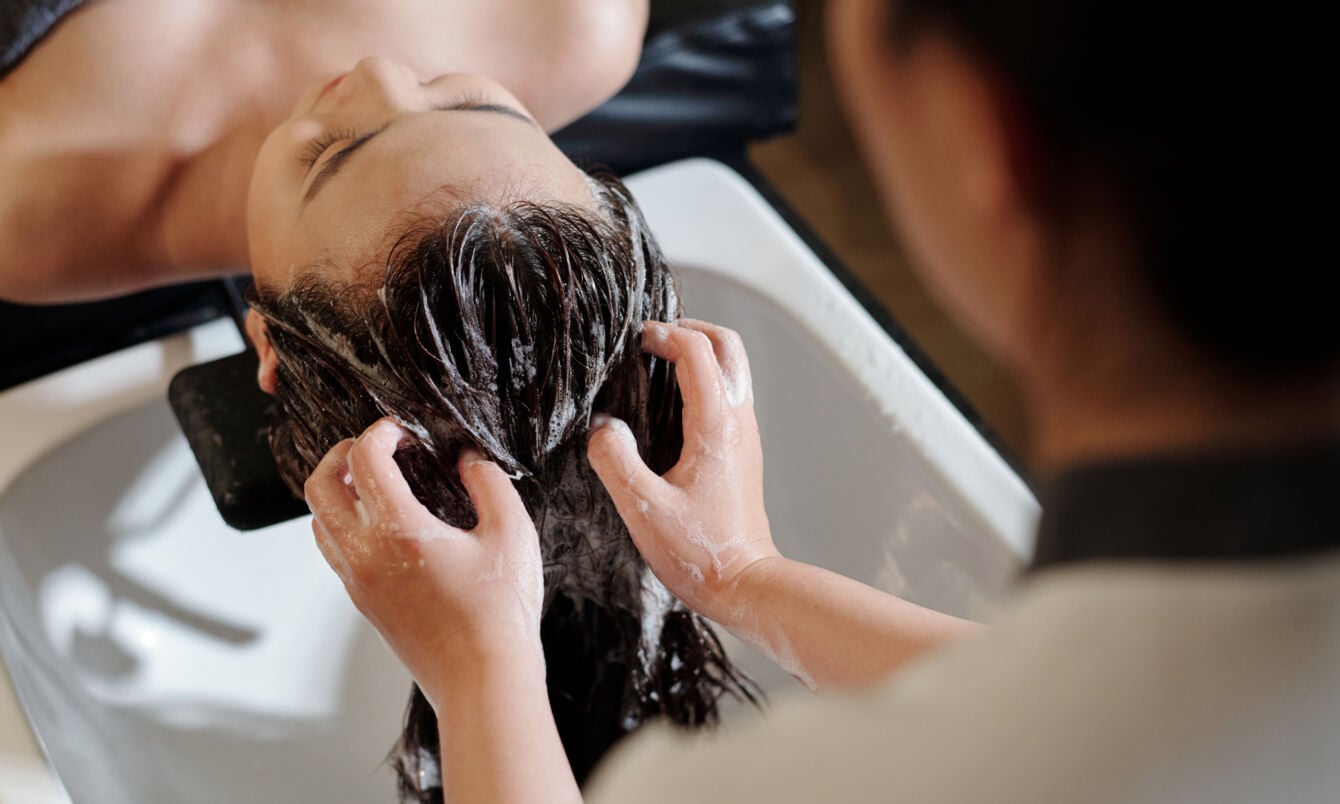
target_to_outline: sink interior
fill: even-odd
[[[312,545],[309,525],[302,520],[243,535],[222,524],[165,400],[115,416],[39,460],[0,497],[0,596],[19,651],[5,650],[9,670],[54,766],[74,802],[316,801],[359,802],[387,799],[393,777],[380,763],[397,735],[409,678],[358,614]]]

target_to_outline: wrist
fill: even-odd
[[[416,680],[436,709],[442,691],[476,687],[480,684],[503,679],[544,683],[546,667],[538,630],[513,623],[495,621],[445,632],[420,668],[411,668]]]
[[[776,583],[776,577],[791,560],[775,552],[755,559],[738,572],[713,595],[709,611],[700,612],[706,617],[730,630],[746,625],[756,619],[754,607],[766,591]]]

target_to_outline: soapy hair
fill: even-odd
[[[278,359],[276,399],[282,416],[272,430],[271,445],[282,475],[297,495],[326,451],[386,415],[399,420],[411,438],[395,457],[417,499],[451,525],[471,529],[478,519],[457,474],[456,457],[465,447],[475,447],[511,475],[541,537],[545,583],[544,641],[551,702],[572,767],[580,781],[613,741],[651,717],[663,717],[686,728],[715,723],[723,693],[756,702],[757,689],[733,667],[711,628],[670,596],[646,567],[584,453],[591,413],[603,411],[627,421],[650,468],[663,473],[677,461],[682,440],[680,399],[671,364],[642,353],[639,342],[642,320],[675,321],[681,312],[673,278],[632,197],[615,176],[595,175],[590,184],[604,215],[580,207],[519,201],[501,206],[471,205],[420,221],[401,236],[372,281],[339,283],[330,271],[313,270],[286,292],[252,291],[251,303],[267,320],[268,337]],[[392,755],[403,802],[441,801],[437,723],[432,709],[416,687],[408,709],[404,735]]]

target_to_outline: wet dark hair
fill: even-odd
[[[657,715],[686,727],[715,723],[723,693],[756,702],[757,689],[732,666],[711,628],[666,593],[645,567],[611,501],[584,457],[590,413],[607,412],[628,421],[647,464],[662,473],[677,461],[681,445],[681,403],[671,365],[640,352],[641,320],[674,321],[681,312],[672,275],[631,196],[614,176],[595,174],[590,184],[605,216],[577,206],[516,202],[502,206],[472,205],[420,220],[400,237],[369,284],[340,285],[327,272],[311,271],[286,293],[252,292],[251,303],[268,321],[268,338],[278,358],[276,401],[283,415],[272,431],[272,448],[282,475],[296,494],[327,450],[384,416],[394,416],[413,437],[397,454],[397,461],[420,502],[456,527],[473,527],[477,517],[456,473],[456,457],[464,447],[475,447],[519,479],[514,483],[541,533],[545,578],[544,642],[551,702],[570,762],[580,781],[614,740]],[[404,736],[393,753],[403,801],[441,802],[437,723],[432,709],[416,687],[408,709]]]
[[[1146,282],[1184,333],[1218,359],[1243,370],[1332,371],[1340,362],[1340,338],[1328,281],[1335,271],[1323,209],[1308,185],[1330,145],[1317,118],[1327,106],[1321,80],[1326,49],[1303,41],[1309,24],[1297,15],[1265,13],[1251,5],[1212,13],[1196,6],[1077,2],[1064,0],[890,0],[890,40],[903,49],[929,32],[950,38],[990,68],[1021,109],[1044,165],[1033,165],[1044,188],[1043,207],[1063,223],[1065,214],[1085,214],[1086,207],[1072,203],[1076,192],[1095,187],[1116,203],[1137,247]]]

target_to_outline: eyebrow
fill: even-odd
[[[325,185],[338,174],[352,156],[379,135],[385,132],[392,124],[388,125],[360,136],[329,159],[325,163],[314,178],[304,196],[303,205],[311,202]],[[538,128],[538,124],[532,118],[509,106],[492,103],[482,103],[470,100],[465,100],[432,109],[433,111],[446,112],[466,111],[498,114],[516,119]]]

